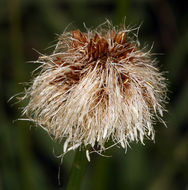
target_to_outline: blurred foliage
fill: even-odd
[[[0,85],[1,89],[0,98],[0,120],[1,124],[0,131],[0,189],[7,190],[47,190],[64,189],[68,179],[72,161],[74,156],[74,152],[68,153],[62,161],[56,157],[62,153],[62,145],[52,141],[52,140],[42,129],[33,127],[29,122],[21,121],[17,121],[21,114],[20,107],[25,105],[15,104],[14,106],[15,99],[9,102],[7,100],[15,94],[23,91],[24,86],[19,84],[30,80],[32,70],[38,66],[35,64],[26,62],[38,59],[38,54],[34,49],[46,54],[52,52],[51,48],[46,49],[54,44],[56,38],[56,34],[60,34],[71,23],[68,29],[77,28],[84,30],[84,22],[88,28],[95,27],[105,21],[106,18],[110,20],[115,24],[122,23],[126,15],[125,24],[136,25],[142,23],[139,36],[140,41],[148,43],[151,46],[154,41],[154,52],[163,54],[158,56],[159,64],[161,71],[169,71],[166,75],[169,80],[169,103],[167,107],[168,112],[165,117],[168,128],[166,128],[160,124],[156,124],[156,143],[145,141],[145,146],[138,144],[132,144],[125,156],[123,149],[115,147],[104,153],[107,155],[114,155],[109,158],[93,155],[82,184],[82,190],[106,190],[114,189],[118,190],[127,189],[171,190],[188,189],[188,130],[187,126],[188,122],[188,69],[187,65],[188,57],[188,13],[185,2],[172,0],[165,1],[159,0],[89,0],[66,0],[62,1],[58,0],[0,0],[0,62],[1,66],[0,73]]]

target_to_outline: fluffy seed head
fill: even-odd
[[[156,115],[159,120],[164,110],[162,106],[165,99],[165,94],[166,90],[165,79],[156,67],[155,60],[152,59],[150,52],[140,48],[137,37],[134,32],[138,30],[128,29],[124,26],[118,29],[107,23],[94,30],[89,30],[83,33],[78,30],[70,32],[66,32],[59,36],[58,42],[54,51],[50,56],[40,56],[38,62],[42,63],[40,71],[33,81],[31,87],[26,90],[25,98],[29,98],[29,103],[25,108],[23,113],[31,120],[48,131],[55,139],[64,140],[64,152],[81,147],[94,147],[96,144],[99,150],[105,150],[105,142],[111,139],[114,144],[120,144],[124,149],[132,141],[140,141],[143,143],[144,137],[154,140],[154,132],[153,125]]]

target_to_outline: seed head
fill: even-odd
[[[165,101],[165,96],[166,90],[165,79],[156,67],[156,62],[152,57],[150,51],[146,51],[145,48],[140,48],[138,40],[134,29],[128,29],[124,26],[118,29],[107,23],[94,30],[89,30],[83,33],[78,30],[70,32],[66,32],[59,36],[58,42],[54,51],[50,56],[40,56],[38,62],[42,63],[41,70],[33,81],[31,87],[26,90],[26,94],[24,98],[29,98],[29,103],[25,108],[23,113],[31,120],[48,131],[55,139],[64,140],[64,152],[81,147],[92,147],[97,146],[100,151],[105,150],[105,143],[110,140],[115,144],[120,144],[124,149],[132,141],[140,141],[143,143],[144,137],[154,140],[154,132],[153,125],[156,116],[160,120],[164,110],[162,105]]]

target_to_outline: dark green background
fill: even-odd
[[[164,117],[168,127],[166,128],[160,124],[156,124],[156,142],[145,141],[145,146],[138,144],[131,144],[131,148],[129,148],[127,154],[124,154],[124,150],[116,147],[104,153],[113,157],[108,158],[102,157],[96,154],[92,158],[83,181],[81,189],[86,190],[130,190],[138,189],[161,190],[175,190],[188,189],[188,119],[188,69],[187,65],[188,57],[188,11],[186,6],[182,1],[170,0],[166,1],[154,0],[119,0],[115,1],[111,0],[71,0],[67,1],[53,0],[0,0],[0,85],[1,89],[0,98],[0,189],[5,190],[47,190],[64,189],[68,179],[74,152],[70,152],[65,156],[62,164],[57,157],[62,151],[62,145],[52,141],[50,137],[40,128],[32,127],[31,123],[24,121],[15,121],[20,117],[22,104],[15,104],[15,99],[9,102],[8,99],[15,94],[23,91],[24,86],[19,84],[30,80],[31,76],[31,71],[39,65],[27,62],[38,59],[38,53],[33,48],[45,54],[51,53],[53,48],[46,49],[54,44],[57,36],[55,35],[62,33],[67,25],[71,22],[70,30],[71,28],[84,30],[83,23],[85,23],[88,28],[95,27],[105,21],[106,18],[110,20],[115,24],[122,23],[126,15],[126,24],[137,25],[143,23],[139,34],[139,38],[142,44],[146,42],[150,47],[154,41],[154,47],[153,52],[162,53],[162,55],[158,55],[159,66],[162,71],[168,71],[166,76],[169,80],[169,91],[168,95],[170,99],[167,108],[169,112]],[[58,183],[58,171],[60,168],[61,174],[59,180],[61,184]]]

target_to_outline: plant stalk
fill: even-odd
[[[81,151],[77,150],[75,156],[74,161],[73,161],[71,170],[70,175],[67,186],[66,190],[76,190],[80,189],[80,188],[82,181],[83,178],[85,173],[86,167],[87,167],[89,162],[88,161],[86,158],[85,151]]]

